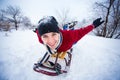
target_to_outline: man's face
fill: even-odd
[[[52,32],[48,33],[46,33],[41,36],[41,38],[44,44],[48,45],[53,51],[57,46],[59,42],[60,38],[60,33]]]

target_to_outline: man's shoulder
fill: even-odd
[[[60,30],[61,34],[64,38],[69,38],[70,36],[70,39],[72,35],[73,37],[73,32],[74,34],[73,30]]]

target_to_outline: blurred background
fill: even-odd
[[[65,24],[70,23],[75,21],[79,21],[78,22],[75,26],[75,29],[86,26],[86,25],[91,24],[92,24],[93,20],[99,17],[103,18],[104,21],[105,19],[105,23],[98,28],[93,31],[93,33],[94,35],[103,37],[108,38],[120,39],[120,0],[56,0],[50,0],[52,1],[46,0],[0,0],[0,31],[10,31],[13,29],[17,30],[20,29],[33,29],[38,26],[38,21],[42,18],[46,16],[54,16],[57,20],[59,23],[59,27],[62,29]]]

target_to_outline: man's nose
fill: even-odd
[[[51,37],[48,39],[48,43],[51,45],[54,43],[54,39]]]

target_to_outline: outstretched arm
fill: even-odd
[[[105,21],[101,21],[101,18],[96,18],[98,19],[94,20],[92,24],[87,26],[86,27],[75,30],[74,29],[72,33],[73,37],[73,40],[76,42],[79,40],[91,31],[95,28],[96,28],[104,22]]]

